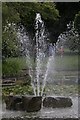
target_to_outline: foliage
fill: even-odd
[[[55,8],[55,4],[53,3],[48,3],[42,2],[44,3],[40,2],[39,3],[33,2],[27,2],[25,3],[17,3],[13,4],[15,3],[11,4],[16,8],[20,15],[21,21],[21,23],[25,26],[30,30],[32,28],[30,28],[31,26],[34,30],[34,24],[36,13],[39,13],[37,12],[41,13],[42,18],[45,20],[56,20],[58,18],[59,14],[58,10]]]
[[[74,53],[71,55],[69,50],[69,54],[68,52],[66,56],[65,50],[64,48],[64,52],[62,60],[60,56],[61,55],[56,55],[55,58],[55,69],[58,70],[78,70],[78,55],[77,55]],[[2,65],[3,69],[3,75],[7,76],[9,73],[9,77],[11,74],[11,77],[14,72],[14,76],[16,74],[17,76],[19,72],[20,73],[19,71],[22,69],[27,68],[26,58],[22,57],[24,58],[21,57],[19,58],[7,58],[6,61],[8,62],[3,62],[3,67]],[[12,64],[18,64],[19,66],[18,70],[19,68],[19,70],[17,74],[15,72],[15,67],[13,67],[14,65],[13,66],[10,64],[14,63]],[[13,73],[12,71],[10,75],[10,72],[9,72],[12,67]],[[5,64],[7,63],[10,65]],[[35,64],[33,63],[32,63],[33,65]],[[27,82],[27,79],[26,80]]]
[[[5,2],[3,3],[2,4],[2,15],[3,21],[2,19],[3,27],[3,31],[1,32],[4,32],[5,26],[8,26],[9,22],[10,24],[15,23],[17,25],[23,24],[26,29],[30,34],[30,35],[33,39],[34,33],[35,17],[37,12],[41,13],[42,18],[45,22],[45,24],[50,34],[50,38],[51,42],[55,43],[57,39],[59,34],[66,29],[66,24],[71,20],[73,20],[76,13],[79,9],[79,5],[76,3],[62,3],[46,2]],[[8,56],[16,56],[20,54],[20,50],[16,49],[19,47],[17,43],[17,48],[15,46],[16,44],[16,34],[14,35],[14,31],[12,35],[10,31],[5,31],[5,33],[3,33],[3,43],[4,50],[3,55],[4,53],[7,57],[9,53],[10,55]],[[78,13],[75,18],[75,24],[80,25],[78,24],[80,20],[78,19],[79,17],[79,13]],[[5,47],[7,40],[9,44],[10,43],[9,47]],[[13,42],[14,41],[13,39],[15,39],[14,45]],[[9,52],[12,51],[12,53]],[[78,29],[80,28],[79,26]],[[60,13],[60,17],[59,15]],[[12,42],[12,45],[11,44]],[[11,48],[12,47],[12,50]],[[14,38],[13,37],[14,36]]]
[[[79,10],[78,14],[75,15],[74,24],[75,22],[75,28],[78,32],[80,35],[80,12]]]
[[[71,28],[69,28],[69,29],[66,33],[66,43],[68,48],[73,51],[78,50],[79,46],[79,43],[78,45],[80,38],[79,40],[79,35],[77,31],[76,31],[74,27],[74,23],[73,23]]]
[[[14,58],[8,58],[3,61],[2,69],[3,71],[3,78],[8,78],[6,79],[10,78],[8,79],[16,77],[15,78],[17,79],[16,84],[19,85],[23,85],[21,86],[26,85],[30,85],[31,83],[31,79],[28,73],[28,68],[26,62],[26,58],[21,58],[23,57],[18,58],[20,57],[16,58],[12,57]],[[26,69],[26,71],[21,70],[23,69]]]
[[[14,77],[19,75],[17,74],[19,74],[21,69],[23,68],[23,64],[21,64],[21,63],[18,59],[14,58],[15,59],[5,59],[3,62],[2,68],[3,72],[3,77]]]
[[[66,54],[65,52],[65,48],[64,51],[64,53],[62,59],[61,58],[60,54],[59,56],[58,54],[55,58],[55,70],[64,71],[74,71],[72,70],[77,71],[78,71],[78,55],[74,53],[72,55],[70,52]]]
[[[3,3],[3,11],[2,9],[3,13],[2,11],[3,15],[2,13],[3,21],[2,20],[3,24],[4,27],[7,23],[7,21],[10,23],[17,23],[21,22],[25,27],[26,25],[26,28],[30,30],[31,29],[30,27],[32,27],[33,30],[34,28],[34,24],[36,13],[39,13],[37,12],[41,13],[43,19],[46,20],[53,20],[53,21],[57,19],[59,17],[59,13],[55,6],[55,5],[52,1],[52,3],[47,2],[49,3],[41,2],[37,3],[39,2],[20,2],[22,3],[18,2],[14,3],[16,2],[9,3],[11,2],[7,3]]]
[[[80,12],[79,10],[78,14],[75,15],[74,23],[76,31],[77,31],[79,35],[78,46],[78,50],[80,51]],[[78,53],[80,54],[80,52]]]
[[[78,41],[79,43],[79,35],[75,32],[69,31],[69,34],[67,34],[67,39],[66,43],[69,49],[73,51],[78,50],[79,46]]]
[[[3,3],[2,4],[2,56],[5,57],[16,56],[18,53],[19,52],[18,47],[18,42],[16,38],[16,30],[14,29],[14,25],[20,21],[20,15],[19,14],[14,7],[10,6],[5,2]]]
[[[11,93],[13,93],[13,95],[19,95],[30,94],[28,95],[33,94],[33,92],[32,87],[27,85],[28,86],[24,86],[16,85],[17,86],[7,87],[3,87],[2,89],[2,93],[3,97],[10,94]]]
[[[59,15],[58,11],[55,7],[55,4],[53,3],[47,3],[27,2],[5,2],[3,3],[2,4],[2,29],[3,27],[2,32],[2,36],[3,42],[2,46],[3,54],[4,57],[19,56],[20,54],[20,48],[18,38],[17,40],[16,30],[13,25],[15,24],[15,26],[19,26],[20,24],[24,25],[24,26],[30,34],[30,35],[33,39],[34,29],[34,25],[36,13],[39,12],[41,13],[43,19],[48,21],[49,20],[55,21],[58,17]]]
[[[4,28],[7,24],[8,23],[18,23],[20,20],[20,16],[16,9],[12,6],[7,4],[5,1],[3,4],[2,2],[2,24],[3,30]]]
[[[75,85],[64,85],[64,81],[63,80],[63,84],[58,84],[60,85],[55,84],[57,85],[50,84],[46,85],[45,92],[45,93],[52,94],[50,93],[54,94],[53,93],[57,95],[65,95],[63,96],[67,95],[71,96],[72,95],[78,95],[78,85],[77,84]]]
[[[59,11],[60,17],[58,26],[58,30],[60,30],[60,33],[66,30],[66,24],[70,22],[71,21],[73,21],[76,13],[78,13],[79,10],[80,12],[80,6],[79,2],[74,2],[76,3],[72,2],[56,2],[55,5],[56,3],[56,7]]]
[[[17,38],[17,34],[15,25],[16,26],[20,26],[18,25],[22,24],[30,34],[30,38],[31,36],[33,38],[35,30],[34,31],[35,19],[36,13],[40,12],[43,20],[45,21],[45,24],[50,34],[50,38],[52,42],[56,41],[58,36],[64,29],[68,21],[73,20],[76,12],[76,10],[73,6],[72,3],[59,3],[59,4],[59,8],[57,5],[58,4],[58,3],[48,2],[3,2],[2,5],[2,41],[2,54],[5,59],[3,62],[3,73],[4,77],[6,75],[12,76],[17,75],[19,71],[21,68],[21,64],[19,64],[15,62],[10,61],[6,61],[6,58],[11,57],[19,57],[21,54],[20,48],[20,44]],[[72,34],[72,31],[69,31],[69,33],[67,37],[67,43],[69,44],[69,48],[72,50],[76,50],[78,46],[78,36],[77,38],[75,34],[74,36],[74,31]],[[78,32],[80,28],[78,23],[79,23],[80,20],[78,19],[80,15],[80,12],[75,18],[75,23],[76,29],[78,29]],[[59,16],[59,12],[60,11],[60,12],[61,17]],[[57,11],[58,8],[60,10],[58,11],[58,10]],[[56,9],[56,5],[57,6],[57,9]],[[69,8],[69,9],[65,9],[67,8]],[[70,4],[70,6],[68,5]],[[74,13],[73,10],[74,9]],[[16,67],[16,71],[15,69]],[[66,5],[66,8],[65,7]]]
[[[3,57],[7,57],[5,58],[12,56],[19,56],[20,54],[20,43],[18,39],[17,38],[17,32],[15,26],[16,25],[12,23],[11,25],[9,22],[7,26],[5,26],[2,36],[3,41],[2,42],[2,49]]]

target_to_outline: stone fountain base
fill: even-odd
[[[50,106],[42,107],[40,108],[42,109],[37,112],[33,111],[35,112],[27,112],[25,109],[25,112],[23,108],[23,110],[12,110],[8,109],[8,110],[6,109],[7,105],[5,105],[5,102],[3,105],[2,118],[1,120],[79,120],[78,116],[79,118],[78,103],[78,97],[76,96],[71,97],[71,96],[70,96],[69,100],[70,100],[70,97],[71,99],[73,105],[70,107],[66,107],[62,108],[64,107],[54,108],[55,107],[51,108]],[[54,96],[56,97],[52,97],[48,96],[49,97],[45,97],[42,101],[41,99],[41,104],[43,100],[44,104],[46,102],[44,102],[46,98],[49,105],[50,103],[51,105],[51,100],[49,100],[54,98],[55,99],[59,97]],[[35,99],[34,96],[25,96],[21,96],[21,98],[23,97],[23,99],[29,97],[29,98],[32,97]],[[58,98],[67,98],[65,97],[61,97],[61,96]],[[19,98],[20,96],[14,96]],[[7,100],[8,98],[10,96],[7,96]],[[1,110],[0,112],[1,114]],[[32,103],[33,105],[33,102]],[[26,108],[26,105],[25,106]]]
[[[21,109],[21,111],[34,112],[39,111],[41,108],[42,101],[42,97],[40,96],[35,96],[37,97],[33,96],[21,96],[17,95],[15,96],[6,96],[6,100],[5,101],[6,105],[6,109],[11,110],[16,110],[20,111]]]
[[[14,95],[10,96],[6,96],[5,102],[6,104],[6,109],[11,110],[23,111],[32,112],[36,112],[40,110],[42,105],[42,97],[40,96],[17,96],[19,95],[13,96]],[[48,109],[48,107],[57,108],[62,108],[71,107],[72,105],[72,100],[70,98],[62,97],[45,97],[43,100],[43,107],[47,107]]]
[[[71,107],[73,105],[72,102],[71,98],[65,97],[48,97],[44,98],[43,102],[43,106],[46,107],[58,108],[62,108]]]

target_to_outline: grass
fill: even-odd
[[[45,92],[46,93],[49,95],[55,95],[53,94],[58,95],[65,95],[63,96],[67,95],[71,95],[69,96],[74,95],[78,95],[78,85],[55,85],[49,84],[51,85],[46,85]]]
[[[51,70],[55,70],[54,69],[60,72],[65,71],[78,71],[78,55],[76,54],[68,55],[64,54],[62,58],[61,57],[60,55],[56,55],[54,59],[55,60],[51,62],[52,66]],[[29,68],[27,67],[30,66],[28,61],[26,57],[18,57],[16,58],[7,58],[6,60],[7,62],[2,65],[2,67],[3,75],[6,76],[12,77],[13,76],[18,76],[19,75],[21,70],[25,68]],[[32,60],[32,57],[30,61],[33,67],[33,70],[35,65],[33,58]],[[42,67],[43,65],[43,70],[44,68],[44,66],[48,65],[46,64],[47,58],[45,58],[45,62],[44,60]],[[55,71],[51,71],[52,73]]]
[[[63,84],[59,85],[50,84],[46,85],[45,90],[46,95],[55,95],[53,94],[58,95],[65,95],[63,96],[67,95],[71,96],[72,95],[78,95],[78,92],[80,91],[78,91],[80,87],[80,86],[76,85],[61,85]],[[4,98],[4,97],[12,93],[14,95],[25,95],[25,94],[29,95],[33,95],[33,90],[31,86],[23,86],[17,85],[15,86],[3,87],[2,90],[3,100]]]
[[[26,61],[25,57],[15,57],[17,58],[14,57],[12,58],[7,58],[7,61],[11,62],[12,61],[13,61],[17,62],[15,61],[20,62],[18,63],[22,66],[20,67],[24,67],[22,68],[26,67],[25,63],[26,65]]]
[[[78,55],[64,55],[61,59],[61,55],[60,57],[59,55],[55,57],[55,69],[60,70],[78,70]]]
[[[7,58],[4,62],[3,60],[2,69],[3,73],[2,73],[4,77],[14,77],[19,75],[21,70],[25,67],[26,67],[26,63],[25,59],[21,58]]]
[[[75,55],[63,55],[62,59],[60,55],[56,55],[55,58],[55,69],[64,70],[77,70],[78,68],[78,55],[74,54]],[[19,63],[23,69],[24,68],[28,66],[28,64],[27,59],[25,57],[22,57],[18,58],[8,58],[7,61],[12,62],[10,61],[14,61],[17,62],[15,61],[19,62]],[[31,58],[31,63],[34,64],[33,60]]]
[[[55,58],[55,63],[54,65],[56,70],[59,70],[57,78],[59,75],[59,77],[61,76],[62,78],[62,75],[75,75],[75,76],[77,75],[78,65],[78,55],[76,54],[72,54],[74,55],[64,55],[61,59],[61,56],[60,55],[56,55]],[[46,92],[46,93],[50,94],[48,93],[52,94],[50,93],[55,94],[59,94],[63,93],[61,94],[66,94],[70,95],[73,94],[77,94],[78,89],[77,85],[73,86],[75,85],[68,85],[70,86],[64,85],[55,85],[51,84],[53,85],[47,85],[45,90]],[[3,92],[2,90],[3,95],[6,95],[10,93],[11,92],[13,92],[13,94],[26,94],[24,93],[29,94],[33,93],[32,92],[32,88],[30,86],[30,88],[26,86],[22,86],[18,85],[13,87],[8,87],[4,88],[3,86]],[[15,62],[17,61],[19,63],[20,67],[20,69],[26,68],[28,65],[29,64],[25,62],[27,61],[25,57],[21,57],[19,58],[8,58],[7,61],[9,62],[13,61]],[[31,62],[33,65],[34,67],[34,63],[32,59],[31,58]],[[14,69],[15,71],[15,68]]]
[[[19,95],[30,94],[28,95],[33,94],[33,92],[32,87],[27,85],[27,86],[16,85],[14,86],[9,87],[11,86],[7,87],[9,86],[6,87],[2,87],[2,93],[3,97],[8,95],[12,93],[14,95]]]

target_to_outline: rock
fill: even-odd
[[[6,109],[13,110],[23,110],[29,112],[35,112],[40,110],[41,109],[42,101],[42,97],[40,96],[21,96],[15,95],[17,96],[11,95],[9,96],[7,96],[5,101],[6,105]],[[72,100],[70,98],[62,97],[45,97],[43,101],[43,106],[45,107],[60,108],[71,107],[72,105]]]
[[[57,102],[57,106],[60,107],[71,107],[72,105],[72,100],[70,98],[62,97],[56,97]]]
[[[24,106],[24,110],[26,110],[28,112],[35,112],[40,110],[41,109],[42,101],[42,97],[40,96],[35,96],[37,97],[33,96],[35,97],[31,96],[23,96],[22,100],[24,105],[22,106]]]
[[[15,107],[17,111],[18,110],[22,110],[20,111],[25,110],[23,108],[23,104],[24,103],[20,102],[18,103],[17,103]]]
[[[6,109],[13,110],[17,110],[17,107],[15,106],[18,106],[18,104],[22,102],[22,97],[17,95],[18,96],[11,95],[10,96],[6,96],[6,100],[5,101],[6,105]],[[22,106],[23,105],[21,105],[21,109],[20,106],[19,107],[18,109],[19,111],[19,108],[20,108],[21,111]]]
[[[31,96],[17,96],[19,95],[15,96],[13,95],[11,96],[6,96],[6,100],[5,101],[6,105],[6,109],[11,110],[21,110],[29,112],[35,112],[40,110],[41,109],[42,101],[42,97],[40,96],[35,96],[37,97]]]
[[[62,97],[47,97],[45,98],[44,98],[43,102],[43,106],[46,107],[59,108],[71,107],[72,105],[72,100],[70,98]]]
[[[31,96],[22,96],[23,109],[24,110],[28,111],[27,110],[29,102],[32,98]]]
[[[57,100],[55,98],[51,97],[45,97],[43,101],[43,106],[46,107],[50,107],[55,108],[57,104]]]

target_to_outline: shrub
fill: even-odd
[[[6,59],[6,60],[2,62],[2,73],[3,77],[13,77],[18,75],[22,67],[22,66],[18,60],[14,59]]]
[[[3,87],[2,90],[2,92],[3,98],[11,93],[13,93],[13,95],[25,95],[23,94],[29,95],[33,95],[34,94],[33,91],[32,87],[28,85],[27,86],[23,86],[18,85],[14,86],[10,87],[11,86],[7,87]]]

